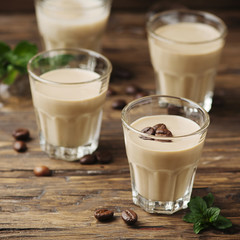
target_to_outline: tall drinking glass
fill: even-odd
[[[85,48],[97,51],[101,51],[101,43],[111,9],[111,0],[35,0],[35,7],[38,26],[43,48],[47,50],[59,48],[63,48],[76,47]]]
[[[147,24],[148,37],[151,60],[154,69],[156,82],[156,90],[157,94],[161,94],[187,98],[196,102],[202,106],[208,111],[211,109],[214,86],[214,81],[222,50],[224,46],[227,29],[223,21],[215,15],[206,12],[187,10],[174,10],[156,14],[151,17]]]

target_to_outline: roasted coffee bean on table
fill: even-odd
[[[93,164],[96,163],[96,158],[94,154],[88,154],[79,159],[79,162],[84,165],[85,163],[85,165],[89,164]]]
[[[125,100],[123,99],[118,99],[112,102],[112,108],[118,110],[122,110],[126,105],[127,104]]]
[[[27,151],[27,146],[25,142],[23,141],[15,141],[13,144],[13,149],[18,152],[23,152]]]
[[[16,140],[20,140],[25,141],[29,140],[30,136],[30,133],[28,129],[23,128],[19,128],[15,130],[12,134],[12,135]]]
[[[35,167],[33,171],[34,171],[35,176],[51,176],[52,174],[52,172],[48,167],[44,166],[39,166]]]
[[[110,152],[106,151],[96,151],[94,155],[95,155],[97,162],[103,164],[107,164],[111,162],[112,162],[113,158],[112,159],[112,154]]]
[[[108,221],[113,219],[114,213],[113,211],[106,209],[99,209],[95,211],[94,215],[97,220],[102,221]]]
[[[128,209],[126,211],[125,209],[122,213],[122,218],[126,224],[131,225],[135,224],[137,222],[138,218],[137,214],[132,210]]]

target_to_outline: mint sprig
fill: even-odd
[[[22,41],[17,44],[14,49],[11,49],[10,46],[5,43],[0,41],[0,83],[1,81],[4,83],[9,85],[13,84],[17,77],[20,75],[27,73],[27,64],[31,57],[32,58],[38,51],[36,44],[32,44],[27,41]]]
[[[224,229],[228,228],[232,226],[232,222],[228,219],[221,215],[220,214],[220,210],[218,207],[214,207],[213,205],[214,201],[214,197],[212,193],[209,193],[208,195],[202,198],[198,196],[191,199],[188,205],[190,212],[186,214],[183,218],[184,221],[189,223],[193,223],[194,224],[193,228],[195,233],[197,234],[202,230],[212,227],[219,229]]]

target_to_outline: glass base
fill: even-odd
[[[150,213],[167,214],[169,215],[174,213],[180,210],[184,209],[188,207],[187,205],[190,200],[191,196],[191,193],[190,193],[179,199],[175,201],[168,201],[164,202],[160,201],[152,201],[147,199],[142,196],[135,190],[133,190],[132,193],[133,199],[133,203],[139,206],[147,212]]]
[[[59,159],[67,161],[75,161],[79,159],[85,155],[90,154],[91,154],[97,149],[98,145],[98,141],[94,141],[90,144],[85,145],[74,148],[70,148],[59,146],[55,146],[51,144],[47,143],[43,135],[40,133],[39,137],[40,139],[40,146],[42,150],[48,154],[50,158]]]
[[[199,104],[208,112],[210,111],[212,106],[213,92],[209,92],[205,97],[204,102],[203,104]]]

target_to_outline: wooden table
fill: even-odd
[[[240,25],[240,13],[237,9],[213,11],[226,22],[229,28],[229,32],[218,74],[216,81],[216,97],[210,114],[211,122],[203,154],[194,183],[193,196],[204,196],[211,191],[215,196],[215,202],[222,210],[222,214],[230,219],[233,223],[234,227],[226,231],[209,230],[197,235],[193,232],[192,224],[185,223],[182,218],[187,211],[183,210],[171,216],[148,214],[132,203],[129,170],[125,150],[119,111],[111,108],[112,100],[122,98],[131,101],[134,97],[125,95],[125,87],[132,82],[152,93],[154,89],[153,71],[150,62],[145,30],[146,15],[144,13],[116,12],[112,14],[104,40],[103,54],[111,60],[115,68],[120,67],[131,71],[132,79],[120,78],[119,74],[112,79],[110,85],[117,91],[117,95],[107,99],[104,109],[103,120],[100,143],[100,149],[111,151],[114,161],[107,165],[82,165],[77,162],[68,162],[50,159],[39,147],[36,124],[31,99],[24,100],[14,104],[7,105],[0,110],[0,239],[240,239],[240,88]],[[33,14],[15,14],[9,15],[0,14],[0,39],[14,45],[21,40],[28,40],[39,44],[39,40],[35,18]],[[29,150],[25,153],[17,153],[12,149],[13,139],[10,133],[18,127],[25,127],[31,130],[32,139],[28,144]],[[115,211],[115,220],[107,223],[100,223],[93,216],[95,208],[105,207]],[[122,209],[130,208],[136,211],[139,217],[138,223],[132,227],[127,226],[120,217]],[[40,165],[45,165],[54,171],[52,177],[36,177],[33,173],[33,168]]]

